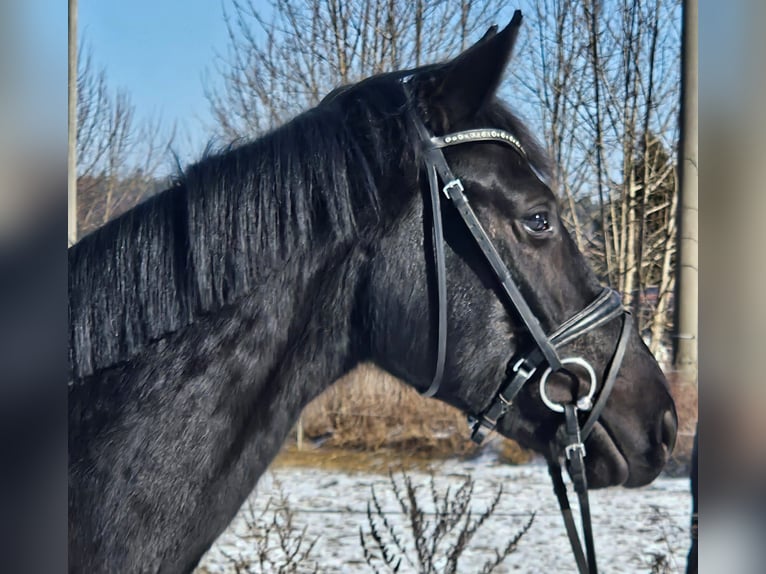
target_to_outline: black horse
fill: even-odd
[[[175,185],[89,235],[69,250],[70,279],[69,470],[69,569],[78,572],[189,572],[226,526],[277,453],[305,405],[358,363],[370,360],[423,392],[431,385],[436,359],[439,299],[436,294],[428,178],[423,170],[421,136],[410,118],[418,117],[433,135],[489,126],[514,135],[519,149],[496,142],[469,143],[443,151],[484,227],[546,333],[595,300],[602,288],[562,224],[554,194],[545,183],[546,160],[520,122],[494,97],[514,44],[520,20],[518,15],[502,32],[493,27],[478,43],[447,63],[376,76],[337,91],[322,104],[258,140],[206,158],[187,169]],[[510,357],[530,343],[527,326],[499,291],[498,282],[453,206],[442,201],[447,285],[447,351],[438,398],[470,413],[482,413],[497,394]],[[591,486],[640,486],[653,480],[664,465],[675,434],[675,410],[661,370],[633,328],[612,394],[587,443],[587,475]],[[538,384],[524,385],[497,430],[543,452],[549,448],[562,417],[541,404]],[[608,370],[621,327],[612,320],[578,338],[570,347],[603,375]],[[565,402],[580,392],[567,377],[550,377],[548,396]]]

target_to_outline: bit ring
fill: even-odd
[[[591,379],[587,394],[577,400],[577,409],[583,411],[589,411],[592,407],[592,400],[595,394],[597,378],[593,368],[587,361],[580,357],[569,357],[561,360],[561,365],[571,364],[578,365],[586,370]],[[553,371],[549,366],[540,378],[540,395],[543,402],[548,408],[555,412],[564,413],[564,406],[551,400],[546,393],[546,383],[549,376]]]

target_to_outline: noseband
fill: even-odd
[[[564,322],[549,335],[544,331],[468,202],[461,180],[452,172],[442,152],[443,148],[472,142],[496,142],[509,146],[528,161],[528,156],[518,139],[507,131],[491,128],[466,130],[442,136],[432,136],[416,113],[411,110],[410,116],[422,143],[422,159],[428,175],[433,225],[438,301],[437,359],[433,380],[424,395],[430,397],[436,395],[442,382],[446,357],[447,313],[446,278],[440,191],[454,205],[494,273],[503,292],[515,309],[532,338],[534,345],[529,352],[515,355],[508,362],[505,376],[488,407],[481,412],[469,415],[473,440],[479,444],[495,428],[525,384],[540,370],[540,395],[543,402],[550,409],[564,414],[563,428],[566,439],[564,449],[569,471],[579,498],[587,557],[587,563],[576,531],[563,480],[556,440],[552,441],[546,459],[580,574],[597,574],[590,518],[584,460],[585,452],[584,443],[604,408],[615,382],[627,346],[633,318],[622,305],[619,294],[605,287],[594,301]],[[592,366],[582,357],[561,357],[559,351],[561,347],[621,316],[622,328],[604,380],[595,402],[597,377]],[[562,372],[573,378],[566,365],[578,365],[588,373],[590,380],[587,394],[571,404],[559,404],[549,399],[546,390],[546,382],[551,373]],[[580,427],[578,411],[590,412],[584,424]]]

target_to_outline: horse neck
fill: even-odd
[[[207,316],[149,347],[129,362],[74,383],[70,388],[70,512],[78,507],[111,507],[110,500],[144,500],[152,506],[151,517],[127,505],[97,518],[102,523],[75,525],[71,535],[86,547],[98,531],[136,532],[129,544],[118,537],[104,542],[115,546],[105,552],[114,572],[129,564],[145,564],[150,571],[160,570],[163,564],[193,564],[226,526],[276,454],[306,403],[355,365],[359,357],[353,325],[353,307],[364,255],[354,244],[334,244],[317,253],[294,254],[279,272],[274,272],[236,305]],[[178,523],[189,545],[179,548],[172,534],[163,534],[163,523]]]
[[[182,395],[183,387],[195,388],[214,400],[237,402],[237,409],[269,409],[278,405],[283,413],[298,413],[304,405],[361,360],[360,333],[355,332],[352,320],[361,270],[366,256],[363,249],[353,243],[344,242],[324,246],[316,251],[293,253],[280,269],[269,272],[249,293],[234,304],[197,318],[194,322],[151,343],[125,361],[70,382],[70,396],[87,395],[92,407],[97,395],[123,393],[126,401],[153,393]]]

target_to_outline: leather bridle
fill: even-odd
[[[632,316],[622,305],[619,294],[605,287],[594,301],[564,322],[550,334],[546,334],[513,279],[507,267],[470,206],[462,182],[451,170],[441,150],[446,147],[475,142],[496,142],[509,146],[529,162],[527,153],[514,135],[502,129],[488,128],[466,130],[434,137],[411,107],[409,115],[422,143],[422,161],[427,172],[430,191],[438,302],[436,369],[431,384],[423,394],[429,397],[436,396],[442,382],[446,358],[447,306],[444,240],[441,213],[441,193],[447,198],[456,209],[492,269],[502,291],[518,314],[532,338],[534,345],[530,351],[510,357],[505,376],[488,407],[481,412],[469,414],[473,440],[479,444],[496,426],[526,383],[542,370],[540,378],[540,396],[547,407],[564,415],[563,431],[556,434],[565,441],[563,450],[570,475],[579,498],[587,562],[575,527],[559,462],[560,453],[558,439],[552,440],[546,459],[580,574],[597,574],[597,567],[593,542],[584,463],[585,451],[584,443],[604,408],[615,382],[627,346],[632,324]],[[561,357],[559,351],[564,345],[618,317],[622,317],[622,328],[597,399],[593,401],[597,387],[597,377],[591,365],[582,357]],[[547,397],[546,382],[551,373],[561,372],[573,377],[565,365],[578,365],[588,373],[591,380],[587,394],[571,404],[556,404]],[[578,415],[579,411],[590,412],[584,424],[580,426]]]

